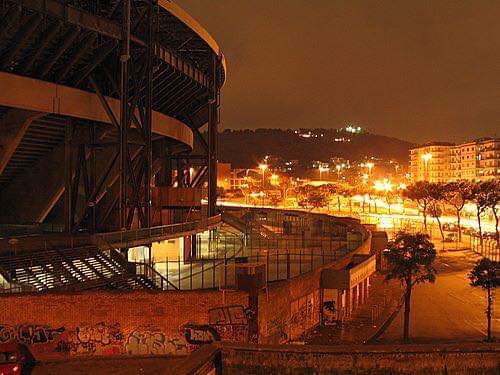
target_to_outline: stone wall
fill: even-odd
[[[295,374],[304,373],[327,374],[427,374],[498,374],[500,367],[500,345],[471,344],[467,345],[425,345],[391,346],[384,345],[370,346],[340,346],[336,347],[306,346],[261,346],[222,344],[221,348],[224,373],[229,374],[240,374],[243,368],[245,372],[273,374]]]

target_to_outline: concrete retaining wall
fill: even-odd
[[[243,368],[246,372],[272,374],[300,374],[304,373],[325,374],[459,374],[500,374],[500,345],[486,345],[478,344],[453,346],[449,345],[381,346],[314,347],[272,346],[228,345],[221,346],[224,372],[228,374],[239,374]]]

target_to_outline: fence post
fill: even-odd
[[[265,250],[266,254],[266,277],[268,281],[269,279],[269,250]]]
[[[181,266],[180,255],[178,258],[178,289],[181,290],[181,277],[180,266]]]
[[[287,279],[290,279],[290,270],[291,266],[290,261],[290,253],[288,248],[287,250]]]

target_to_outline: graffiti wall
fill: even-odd
[[[93,325],[83,324],[72,329],[64,327],[54,327],[32,324],[25,324],[16,326],[0,325],[0,343],[15,342],[26,345],[36,359],[44,358],[48,359],[58,357],[83,356],[136,355],[182,355],[188,353],[188,349],[182,337],[170,337],[157,328],[145,327],[140,327],[129,332],[123,331],[118,323],[108,324],[103,322]]]

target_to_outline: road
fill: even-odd
[[[467,274],[474,264],[480,257],[469,250],[440,253],[436,261],[437,277],[435,284],[420,284],[415,287],[412,294],[410,333],[413,342],[422,343],[431,341],[435,342],[480,341],[486,336],[486,294],[482,289],[470,287]],[[384,343],[401,342],[403,319],[402,310],[379,340]],[[493,335],[500,338],[500,297],[494,303]]]

